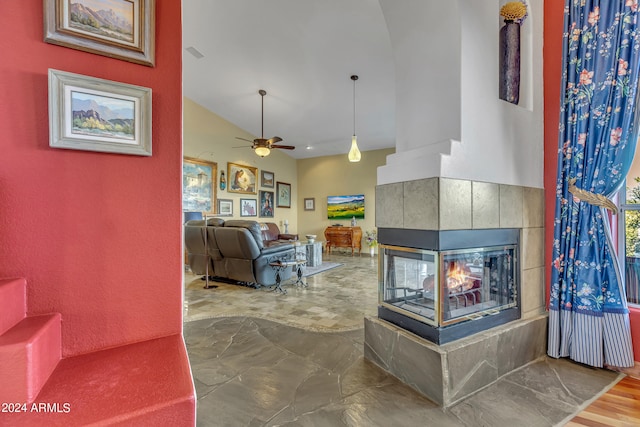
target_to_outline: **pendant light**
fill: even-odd
[[[359,162],[361,159],[361,154],[358,148],[357,143],[357,138],[355,128],[356,101],[355,100],[355,83],[358,78],[357,74],[350,77],[353,82],[353,128],[354,130],[352,138],[351,148],[348,154],[348,158],[350,162]]]

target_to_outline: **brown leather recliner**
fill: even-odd
[[[209,261],[209,275],[252,285],[270,286],[275,284],[276,271],[268,263],[281,259],[293,259],[295,255],[293,243],[289,240],[276,242],[263,240],[263,230],[258,222],[245,220],[231,220],[225,221],[219,218],[215,218],[208,221],[206,239],[206,252],[204,252],[204,221],[188,221],[185,227],[185,243],[188,253],[189,264],[195,274],[204,274],[207,267],[207,257]],[[292,276],[292,270],[286,269],[280,272],[282,281]],[[196,229],[200,229],[199,235]]]
[[[298,235],[296,234],[284,234],[280,233],[280,229],[275,223],[271,222],[263,222],[259,223],[262,234],[262,239],[265,246],[270,246],[274,244],[279,244],[285,242],[295,241],[299,240]]]
[[[185,227],[185,247],[187,251],[187,258],[189,267],[194,274],[201,275],[215,276],[215,268],[217,264],[220,268],[219,262],[220,258],[219,253],[216,249],[214,232],[210,231],[205,236],[204,220],[191,220],[186,222]],[[217,218],[209,218],[207,221],[209,231],[214,227],[218,227],[224,225],[224,220]]]

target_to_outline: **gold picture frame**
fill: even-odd
[[[257,194],[257,182],[258,168],[235,163],[229,162],[227,164],[227,182],[228,180],[227,192],[231,193],[248,194]]]
[[[183,157],[183,211],[189,211],[210,212],[219,213],[219,207],[216,202],[216,193],[217,163],[189,157]]]
[[[155,0],[71,0],[44,0],[44,41],[49,43],[122,60],[153,67],[155,63]],[[109,19],[102,20],[101,17],[108,15]]]

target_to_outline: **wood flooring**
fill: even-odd
[[[620,381],[613,387],[566,424],[566,426],[571,427],[587,426],[591,427],[612,426],[640,426],[640,379],[627,376]]]

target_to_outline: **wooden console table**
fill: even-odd
[[[356,248],[361,255],[361,249],[362,231],[360,227],[340,226],[330,226],[325,229],[324,233],[326,241],[326,250],[329,255],[332,247],[342,247],[351,248],[352,257]]]

